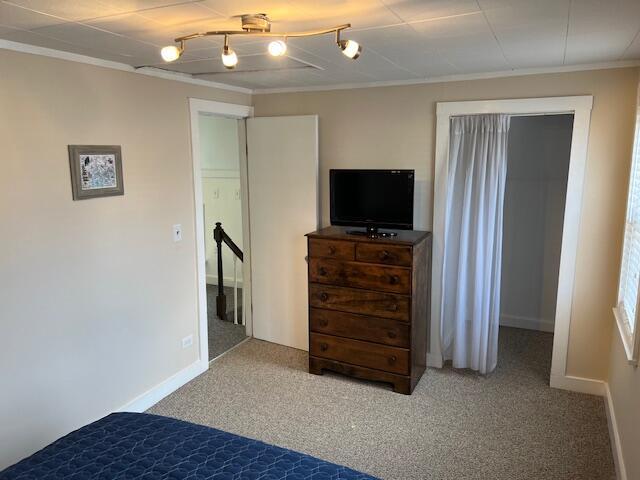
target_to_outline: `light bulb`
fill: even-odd
[[[237,55],[231,48],[225,47],[222,54],[222,62],[226,69],[233,69],[237,65],[238,61]]]
[[[355,41],[351,40],[343,40],[339,44],[343,54],[349,58],[353,59],[357,59],[360,55],[362,51],[362,47]]]
[[[172,46],[167,46],[161,49],[161,56],[165,62],[172,62],[176,60],[181,56],[182,52],[179,48],[174,45],[170,45]]]
[[[287,49],[287,46],[285,42],[281,40],[276,40],[269,43],[268,48],[269,53],[273,56],[282,56],[286,53]]]

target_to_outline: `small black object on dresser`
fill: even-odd
[[[344,228],[333,226],[308,234],[309,328],[309,373],[322,374],[322,370],[329,370],[359,378],[392,383],[395,392],[411,394],[426,368],[430,307],[431,253],[432,233],[412,230],[400,231],[393,237],[376,238],[349,235]]]

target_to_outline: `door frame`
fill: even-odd
[[[195,224],[196,262],[199,331],[199,352],[200,360],[209,363],[208,350],[208,331],[206,277],[205,227],[204,216],[200,148],[199,115],[202,113],[240,120],[253,116],[254,108],[250,106],[220,102],[195,98],[189,98],[191,137],[191,149],[192,157]],[[250,252],[249,219],[247,169],[246,145],[244,149],[240,148],[240,172],[243,236],[243,298],[246,302],[243,306],[247,334],[251,336],[252,332]]]
[[[562,239],[556,307],[550,386],[587,393],[601,394],[601,382],[569,376],[566,370],[577,253],[591,113],[593,102],[592,95],[576,96],[474,101],[437,103],[433,236],[432,296],[431,322],[430,331],[431,335],[428,364],[435,367],[442,367],[443,361],[440,334],[440,314],[441,310],[445,204],[446,204],[450,127],[450,116],[490,113],[498,113],[519,115],[560,114],[572,113],[574,117]]]

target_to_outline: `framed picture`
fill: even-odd
[[[106,146],[68,145],[73,197],[74,200],[119,195],[124,195],[121,150],[121,146]]]

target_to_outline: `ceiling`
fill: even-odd
[[[407,82],[448,76],[579,65],[640,59],[640,0],[294,0],[272,1],[242,0],[0,0],[0,39],[56,49],[136,66],[149,66],[190,74],[199,79],[259,90],[376,82]],[[342,37],[357,40],[363,47],[363,54],[355,61],[344,57],[336,46],[332,35],[288,40],[287,58],[274,58],[266,54],[267,39],[232,37],[231,45],[240,58],[236,71],[225,71],[220,61],[221,39],[210,37],[189,41],[184,55],[176,63],[166,64],[160,59],[159,48],[173,43],[175,37],[195,32],[222,29],[240,29],[237,14],[267,12],[273,21],[272,32],[284,32],[352,23],[352,29],[345,31]]]

